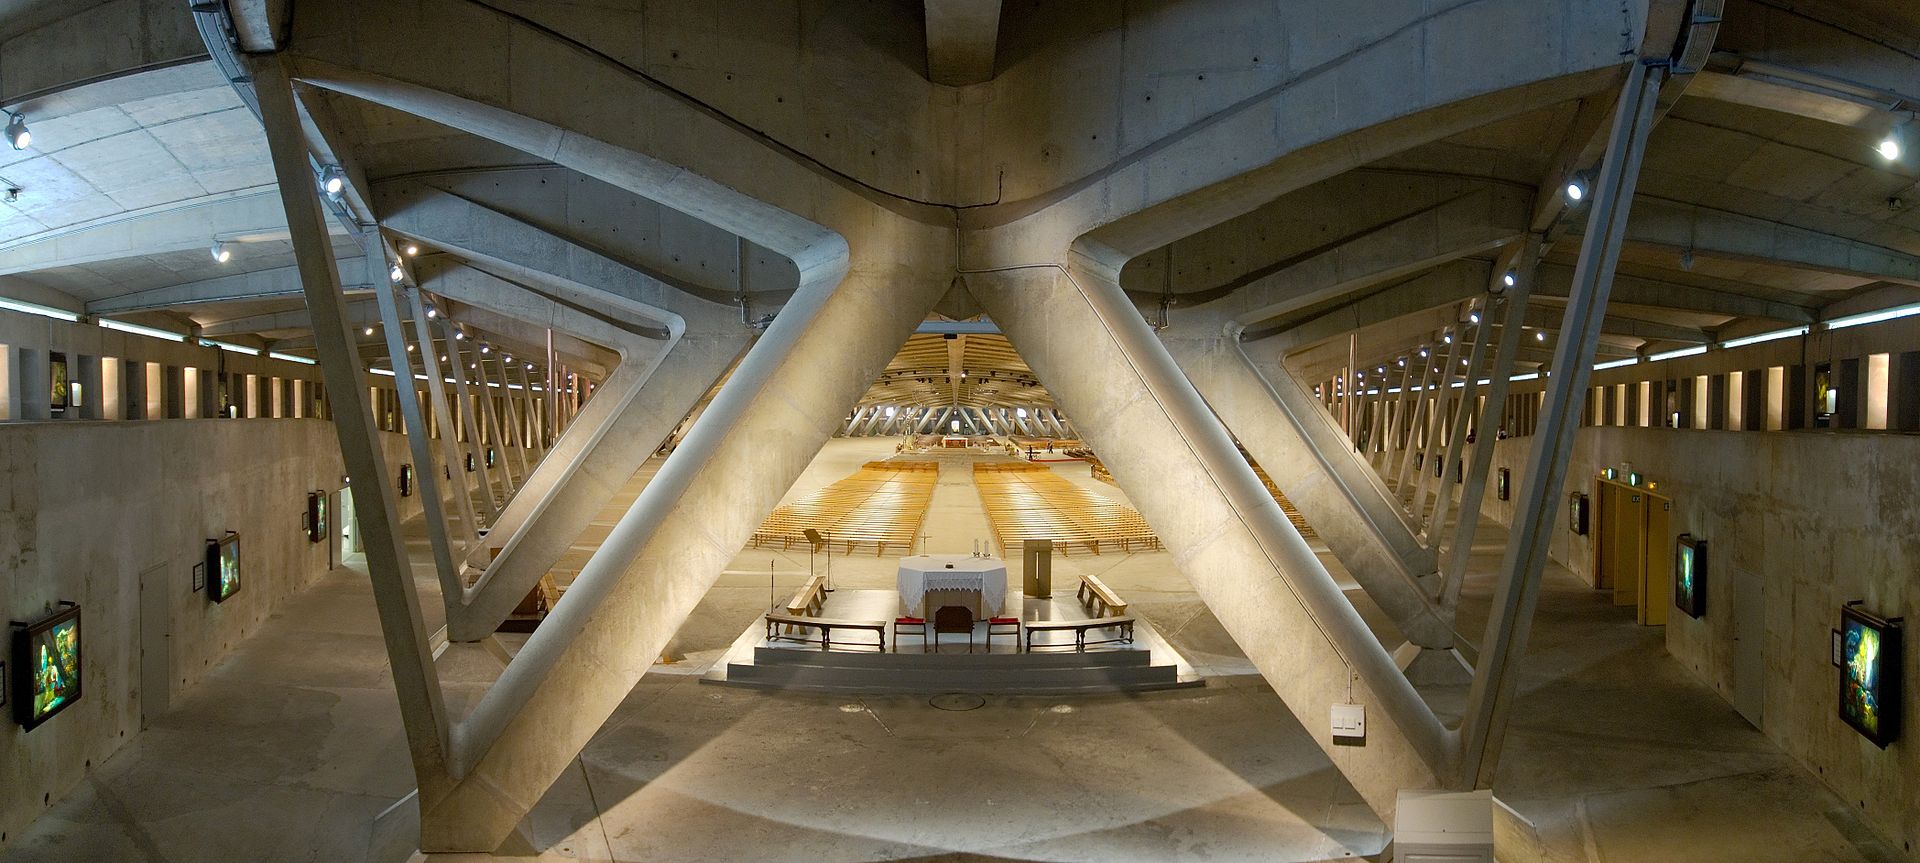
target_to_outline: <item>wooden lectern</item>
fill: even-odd
[[[1052,589],[1051,571],[1052,539],[1028,539],[1023,542],[1023,594],[1028,597],[1045,598],[1050,597]]]

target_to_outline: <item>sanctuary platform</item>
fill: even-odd
[[[1009,592],[1001,606],[1005,617],[1018,616],[1022,622],[1017,635],[1003,623],[989,639],[989,621],[976,621],[972,633],[935,633],[929,620],[924,639],[915,625],[896,633],[893,623],[902,613],[897,591],[840,589],[828,595],[817,616],[822,620],[885,622],[884,651],[878,634],[858,628],[832,635],[829,650],[818,642],[793,640],[799,637],[816,638],[819,633],[788,633],[758,617],[701,682],[770,689],[847,693],[914,693],[1097,694],[1204,686],[1204,680],[1146,620],[1132,618],[1130,641],[1117,641],[1118,632],[1095,632],[1083,648],[1075,630],[1028,629],[1027,624],[1086,620],[1089,615],[1072,592],[1057,592],[1044,600]]]

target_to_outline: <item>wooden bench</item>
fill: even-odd
[[[1129,616],[1096,618],[1081,620],[1041,621],[1028,621],[1024,623],[1026,651],[1030,653],[1037,649],[1065,648],[1065,644],[1034,644],[1033,640],[1035,632],[1061,631],[1072,631],[1075,635],[1074,647],[1076,652],[1085,652],[1087,646],[1114,643],[1132,644],[1135,619]],[[1113,637],[1094,640],[1088,640],[1088,631],[1114,628]]]
[[[804,643],[820,643],[822,651],[833,650],[832,632],[837,629],[872,631],[879,642],[875,646],[862,643],[843,643],[845,647],[874,648],[885,652],[887,622],[879,620],[864,620],[810,617],[773,613],[765,614],[767,640],[784,639]],[[815,629],[821,633],[818,639],[804,638],[805,629]]]
[[[1129,604],[1096,577],[1091,575],[1085,575],[1082,579],[1076,594],[1081,603],[1097,617],[1124,616]]]
[[[814,575],[809,578],[793,596],[786,605],[786,613],[791,616],[817,616],[823,608],[825,599],[825,575]]]

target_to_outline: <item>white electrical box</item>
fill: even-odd
[[[1345,745],[1358,745],[1365,740],[1365,718],[1363,705],[1355,704],[1332,704],[1331,709],[1331,730],[1335,742]]]

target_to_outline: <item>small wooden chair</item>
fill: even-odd
[[[986,635],[986,652],[991,653],[991,639],[996,635],[1009,635],[1015,639],[1015,651],[1019,652],[1021,640],[1021,620],[1017,617],[989,617]]]
[[[938,653],[940,645],[939,637],[942,633],[963,632],[968,636],[968,652],[972,653],[974,620],[972,610],[964,606],[949,606],[938,607],[933,617],[934,641],[934,652]]]
[[[925,653],[927,649],[927,621],[923,618],[911,616],[896,617],[892,624],[894,640],[894,652],[898,651],[900,634],[902,629],[917,630],[918,634],[922,641],[922,649]]]

